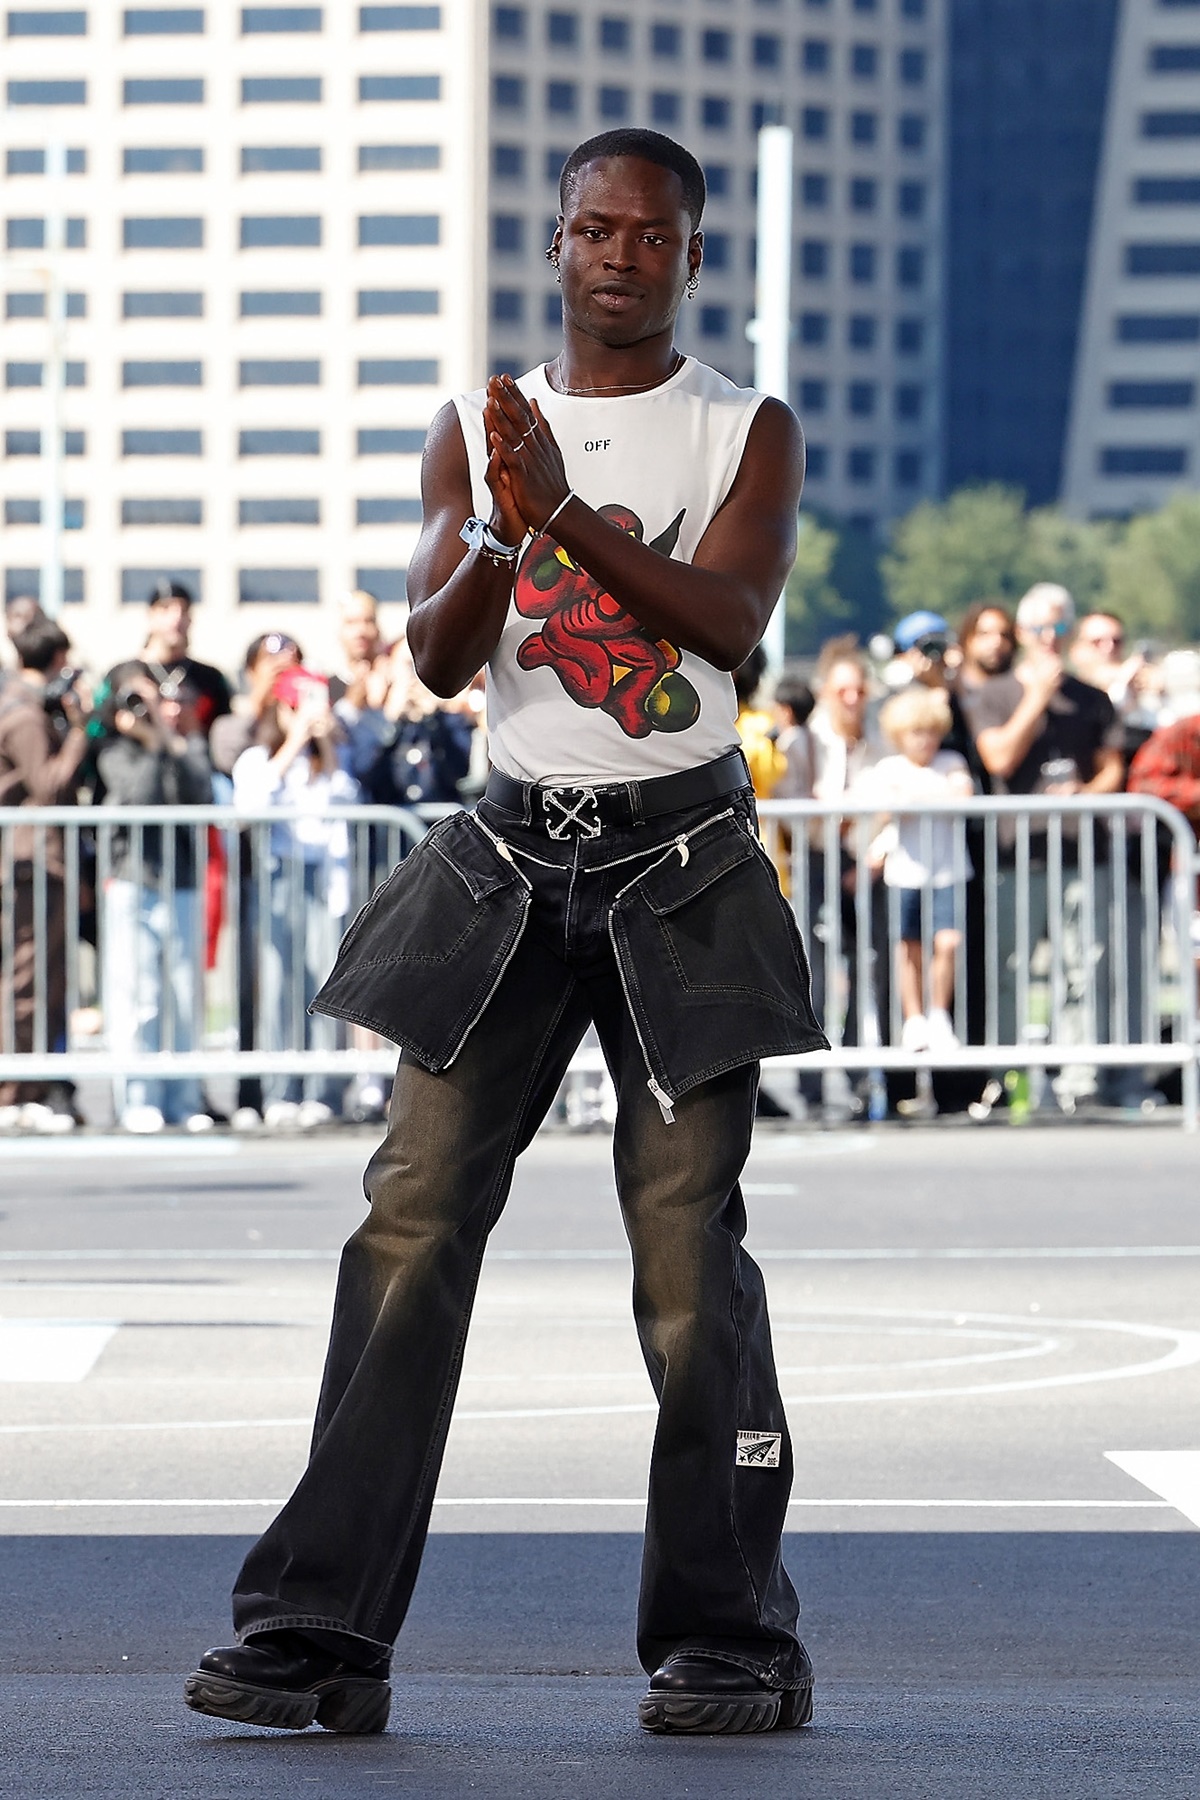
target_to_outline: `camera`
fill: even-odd
[[[913,646],[931,662],[940,662],[944,661],[950,645],[947,638],[939,634],[932,634],[917,639]]]
[[[63,703],[66,695],[73,692],[75,685],[82,671],[71,667],[65,667],[56,675],[46,681],[42,691],[42,702],[45,711],[61,730],[66,728],[67,714]]]
[[[124,686],[116,693],[114,704],[115,710],[127,712],[137,719],[144,719],[149,716],[147,703],[141,692],[129,686]]]

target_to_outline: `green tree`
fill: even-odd
[[[954,621],[975,601],[991,596],[1015,601],[1030,583],[1029,526],[1021,491],[997,484],[961,488],[943,502],[923,501],[896,526],[891,550],[882,558],[883,579],[893,618],[927,607]]]
[[[797,557],[786,587],[786,648],[789,655],[812,655],[826,638],[851,628],[854,622],[852,607],[839,591],[831,576],[839,547],[839,533],[809,516],[802,516],[799,522]]]
[[[1079,616],[1101,603],[1108,583],[1110,557],[1124,530],[1114,521],[1085,521],[1070,517],[1056,507],[1041,507],[1027,515],[1026,571],[1029,581],[1022,581],[1022,589],[1038,580],[1056,581],[1071,591]]]
[[[1130,630],[1176,643],[1200,641],[1200,495],[1179,495],[1159,511],[1135,517],[1109,556],[1105,603],[1112,606]]]

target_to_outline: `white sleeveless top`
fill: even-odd
[[[486,671],[489,745],[494,765],[517,780],[593,785],[666,775],[712,760],[738,744],[733,679],[694,654],[653,638],[552,541],[545,535],[525,541],[506,624]],[[516,383],[527,398],[536,398],[562,452],[569,484],[583,501],[664,554],[688,562],[733,483],[762,393],[736,387],[717,371],[689,357],[669,380],[642,396],[570,397],[552,390],[540,365]],[[489,517],[483,411],[486,389],[454,398],[467,449],[475,513]]]

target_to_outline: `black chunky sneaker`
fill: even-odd
[[[184,1686],[185,1703],[196,1711],[241,1723],[287,1730],[303,1730],[315,1722],[331,1732],[359,1735],[379,1733],[386,1728],[392,1694],[387,1680],[346,1664],[299,1633],[283,1631],[262,1634],[244,1645],[208,1650]]]
[[[812,1671],[800,1688],[777,1689],[743,1669],[699,1650],[671,1655],[651,1677],[648,1691],[638,1704],[639,1724],[649,1732],[706,1734],[759,1732],[800,1727],[811,1722],[813,1710]]]

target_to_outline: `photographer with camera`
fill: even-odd
[[[84,729],[85,703],[76,690],[77,672],[67,668],[70,641],[56,623],[37,617],[12,639],[20,670],[0,691],[0,807],[73,804],[88,742]],[[48,828],[37,834],[32,827],[17,827],[12,834],[12,886],[0,888],[0,908],[13,922],[0,936],[0,958],[6,941],[12,944],[11,965],[0,965],[0,1051],[30,1052],[35,1048],[38,966],[42,961],[46,1015],[44,1044],[49,1051],[64,1047],[66,1034],[65,869],[62,831]],[[75,1122],[69,1089],[60,1083],[0,1081],[0,1128],[69,1131]],[[45,865],[44,913],[39,919],[35,903],[38,859]]]
[[[204,932],[198,849],[207,828],[185,824],[166,827],[136,823],[112,831],[103,896],[103,1010],[108,1048],[115,1052],[195,1049],[203,1006]],[[108,734],[96,758],[109,806],[202,806],[212,799],[212,775],[202,721],[205,696],[183,675],[174,675],[160,687],[147,663],[129,660],[110,671],[100,717]],[[115,1084],[115,1109],[122,1128],[137,1133],[158,1132],[167,1124],[180,1124],[193,1133],[213,1126],[195,1077],[122,1079]]]

